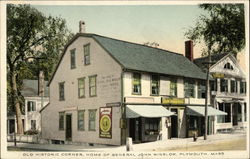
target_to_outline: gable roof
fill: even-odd
[[[82,33],[78,33],[73,37],[69,43],[65,46],[64,51],[54,73],[51,79],[50,78],[49,85],[53,79],[55,73],[69,45],[75,41],[79,37],[91,37],[105,50],[109,53],[111,57],[119,63],[123,68],[138,71],[142,71],[146,72],[164,74],[192,78],[202,79],[206,79],[206,74],[198,67],[181,54],[176,53],[161,49],[147,46],[130,42],[120,40],[102,36],[96,34]]]
[[[202,57],[194,59],[194,63],[203,70],[205,70],[207,66],[204,63],[208,61],[208,56],[204,56],[206,57]],[[211,55],[211,60],[214,64],[216,63],[226,56],[232,55],[229,53],[222,53],[220,54],[215,54]]]
[[[38,96],[38,80],[34,80],[24,79],[23,82],[23,86],[21,92],[21,94],[25,97],[33,97]],[[48,81],[45,81],[45,89],[44,96],[47,97],[49,96],[49,88],[47,87]]]

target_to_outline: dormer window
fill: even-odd
[[[233,70],[233,66],[229,63],[227,63],[224,65],[224,69],[228,69]]]

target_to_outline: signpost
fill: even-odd
[[[100,108],[99,125],[99,136],[102,138],[112,138],[112,107],[102,107]]]

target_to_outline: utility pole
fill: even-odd
[[[208,57],[207,68],[206,83],[206,91],[205,106],[205,127],[204,140],[208,139],[207,138],[207,132],[208,128],[207,130],[208,124],[208,112],[207,114],[208,108],[208,103],[209,87],[209,79],[210,69],[209,71],[211,60],[211,56],[210,49],[211,51],[211,47],[209,44],[208,49]]]

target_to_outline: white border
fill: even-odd
[[[15,4],[20,4],[43,5],[191,5],[203,3],[207,2],[208,3],[245,3],[245,8],[246,40],[246,46],[245,50],[246,58],[246,64],[247,72],[246,70],[247,78],[247,88],[248,116],[247,121],[249,125],[249,89],[250,91],[249,82],[249,1],[245,0],[237,1],[239,0],[223,1],[225,0],[217,1],[194,1],[190,0],[182,1],[176,0],[178,1],[167,1],[169,2],[163,1],[0,1],[0,10],[1,12],[0,17],[1,21],[0,26],[0,53],[1,51],[0,58],[0,62],[1,66],[0,73],[0,90],[1,90],[0,94],[1,102],[0,100],[1,110],[1,119],[0,117],[1,123],[1,157],[6,158],[31,158],[32,156],[28,156],[24,157],[24,152],[7,152],[6,121],[6,88],[6,46],[6,4],[10,3]],[[226,153],[222,158],[247,158],[245,151],[226,151],[228,152],[222,151]],[[247,132],[247,146],[248,158],[249,156],[249,126]],[[208,156],[208,158],[221,158],[223,156]],[[55,157],[45,157],[48,158],[69,158],[64,156]],[[175,157],[173,156],[168,156],[168,158],[180,158],[180,156]],[[202,157],[203,158],[207,158],[206,156],[195,156],[198,158]],[[41,153],[43,152],[38,152],[34,153],[37,154]],[[99,157],[90,157],[93,158],[101,158]],[[137,154],[140,152],[135,152],[133,153]],[[187,156],[187,158],[191,158],[191,156]],[[25,154],[30,155],[30,154],[26,152]],[[33,156],[34,158],[39,158],[34,156]],[[245,154],[245,156],[242,155]]]

